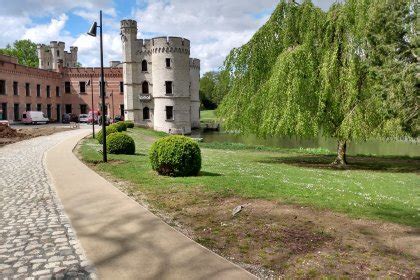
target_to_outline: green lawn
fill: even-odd
[[[215,110],[203,110],[201,111],[200,112],[200,121],[205,123],[212,122],[216,122],[217,118],[215,114]]]
[[[164,135],[150,130],[136,128],[127,132],[136,140],[136,155],[109,155],[110,163],[106,164],[101,163],[100,147],[95,140],[89,139],[83,142],[81,152],[83,159],[88,162],[97,163],[97,168],[114,176],[135,183],[140,190],[160,192],[174,191],[174,186],[184,186],[184,190],[200,188],[204,192],[223,194],[227,193],[247,198],[258,198],[282,201],[288,203],[307,205],[322,209],[329,209],[347,214],[353,217],[364,217],[383,220],[413,226],[420,227],[420,176],[418,175],[419,159],[379,158],[349,158],[357,163],[349,170],[336,170],[329,168],[327,164],[333,158],[319,150],[284,150],[228,144],[201,143],[203,163],[201,177],[175,178],[159,176],[151,170],[148,157],[148,150],[155,138]],[[213,111],[203,111],[202,118],[209,118]]]

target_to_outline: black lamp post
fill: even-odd
[[[102,11],[100,11],[100,24],[98,27],[97,22],[93,23],[88,33],[87,34],[91,36],[96,37],[97,33],[97,29],[99,26],[100,34],[100,53],[101,69],[100,90],[102,101],[102,126],[103,148],[103,162],[107,162],[106,140],[106,131],[105,100],[105,94],[104,79],[103,58],[103,46],[102,29],[103,31],[102,24]]]

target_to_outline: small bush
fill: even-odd
[[[126,127],[129,128],[134,128],[134,122],[130,121],[125,121]]]
[[[114,123],[113,126],[115,126],[117,128],[118,132],[126,131],[127,130],[127,126],[126,126],[125,122],[121,121],[120,122]]]
[[[114,133],[118,132],[117,128],[115,126],[111,125],[107,127],[106,128],[106,134],[107,136],[113,133]],[[96,135],[96,140],[97,138],[98,142],[102,144],[103,142],[103,141],[102,137],[103,133],[101,129]]]
[[[167,136],[156,141],[152,146],[150,152],[150,159],[153,170],[157,171],[160,175],[177,176],[197,176],[201,168],[201,152],[197,143],[188,137],[182,136]]]
[[[131,155],[135,153],[135,143],[133,139],[129,136],[121,132],[116,132],[118,133],[113,133],[107,136],[106,141],[107,139],[107,151],[112,154],[127,154]]]

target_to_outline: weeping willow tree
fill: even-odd
[[[415,88],[413,82],[414,72],[407,73],[406,83],[402,87],[394,86],[393,90],[383,87],[385,76],[383,70],[385,63],[378,58],[388,61],[402,61],[398,54],[401,44],[407,43],[407,30],[410,19],[410,1],[404,0],[387,1],[373,0],[350,0],[342,4],[334,4],[327,14],[308,1],[304,1],[301,5],[283,1],[279,4],[268,21],[253,37],[249,42],[240,48],[232,50],[225,61],[222,73],[230,77],[229,90],[217,112],[223,120],[226,128],[246,133],[252,133],[262,136],[298,136],[307,137],[316,136],[321,133],[325,136],[337,138],[338,144],[336,164],[346,164],[346,149],[348,141],[356,139],[366,139],[373,136],[378,137],[402,136],[404,133],[402,116],[392,107],[396,98],[402,104],[414,101],[406,95],[416,96],[414,92],[406,93]],[[385,56],[378,55],[374,61],[371,57],[378,53],[378,45],[372,43],[372,38],[376,38],[384,46],[387,28],[381,28],[376,24],[379,18],[386,21],[390,20],[381,13],[390,8],[399,10],[392,17],[403,18],[397,26],[401,29],[389,43],[390,52]],[[407,62],[400,62],[400,68],[407,68]]]

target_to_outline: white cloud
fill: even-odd
[[[79,16],[88,21],[89,22],[97,21],[98,19],[98,11],[96,10],[90,10],[82,9],[78,9],[73,12],[74,14]],[[111,17],[115,17],[117,13],[116,12],[115,8],[108,8],[104,10],[103,9],[103,14]]]
[[[31,28],[26,29],[25,33],[23,34],[22,39],[28,39],[32,41],[37,43],[41,43],[48,42],[54,40],[62,40],[64,39],[59,37],[61,37],[62,31],[68,19],[68,15],[62,14],[57,18],[52,18],[50,23],[37,25]]]
[[[7,45],[5,44],[13,43],[15,40],[20,39],[21,35],[25,32],[25,26],[31,22],[29,18],[23,17],[8,16],[4,15],[0,15],[0,47],[4,47]]]
[[[79,8],[96,11],[100,9],[104,10],[110,8],[113,4],[112,0],[59,0],[61,1],[53,0],[21,0],[17,1],[9,0],[1,0],[1,4],[0,15],[4,15],[26,17],[36,17],[49,15],[53,16],[59,14],[65,13],[72,9]]]
[[[72,45],[78,46],[78,57],[83,66],[99,66],[100,64],[99,41],[99,37],[92,37],[86,34],[82,34],[72,42]],[[119,33],[109,33],[103,35],[104,49],[104,65],[107,66],[110,60],[121,60],[122,56],[122,48]]]
[[[196,1],[192,0],[173,0],[169,2],[165,0],[157,0],[150,3],[145,9],[135,11],[135,19],[138,21],[140,34],[150,34],[180,36],[185,37],[191,40],[191,48],[192,56],[201,59],[201,67],[203,72],[215,69],[222,65],[224,59],[229,52],[234,47],[238,47],[247,42],[255,31],[267,20],[267,14],[274,8],[278,1],[274,0],[246,1],[237,1],[221,0],[217,1],[209,0]],[[144,37],[149,36],[140,35]]]

